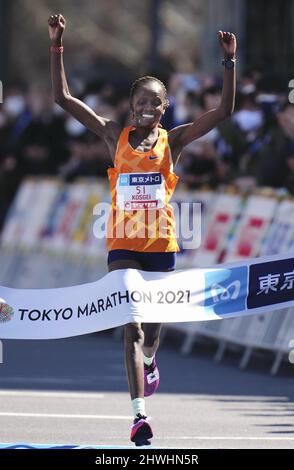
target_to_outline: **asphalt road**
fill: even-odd
[[[97,334],[53,341],[3,341],[4,362],[0,366],[0,443],[20,443],[67,444],[105,446],[130,446],[129,437],[132,413],[124,370],[122,341],[114,340],[111,331]],[[158,359],[161,375],[161,383],[158,393],[146,399],[148,413],[152,418],[154,437],[152,443],[153,447],[187,448],[294,448],[294,392],[293,373],[291,369],[283,370],[275,377],[271,377],[263,366],[240,372],[234,363],[234,358],[228,357],[220,366],[212,362],[209,352],[195,353],[187,357],[181,356],[174,345],[165,340],[158,353]]]

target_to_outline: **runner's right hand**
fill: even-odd
[[[63,33],[66,25],[66,21],[62,14],[57,14],[55,15],[51,15],[48,20],[48,27],[50,40],[54,43],[61,43]]]

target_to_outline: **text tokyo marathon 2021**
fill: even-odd
[[[98,314],[112,308],[122,304],[131,302],[144,304],[149,303],[169,304],[174,303],[182,304],[185,303],[190,303],[191,294],[189,290],[180,290],[176,292],[172,291],[142,292],[134,290],[135,291],[129,291],[127,290],[123,293],[118,291],[111,294],[104,298],[100,298],[83,306],[77,306],[76,314],[77,318],[94,314]],[[20,316],[20,320],[41,321],[58,321],[59,319],[66,320],[71,319],[75,311],[70,307],[58,309],[27,309],[23,308],[19,309]]]

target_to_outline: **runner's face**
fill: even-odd
[[[140,127],[148,127],[152,128],[156,126],[159,122],[165,110],[165,96],[162,87],[158,82],[151,81],[139,87],[134,96],[131,104],[131,108],[133,112],[134,117],[133,117],[135,126]]]

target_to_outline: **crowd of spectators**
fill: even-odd
[[[186,147],[175,170],[187,187],[193,189],[203,187],[215,188],[228,183],[244,189],[262,186],[287,189],[294,196],[294,105],[288,102],[288,86],[275,77],[263,76],[259,70],[252,70],[243,74],[238,83],[235,112],[209,133]],[[105,144],[96,136],[87,130],[52,101],[51,90],[33,86],[26,89],[17,85],[4,89],[4,101],[0,108],[0,228],[10,204],[22,179],[29,175],[56,175],[66,181],[72,181],[81,176],[94,177],[106,177],[106,170],[111,164]],[[204,112],[219,105],[221,94],[221,80],[206,76],[172,74],[168,83],[168,90],[170,105],[161,124],[167,129],[194,120]],[[109,83],[98,82],[90,85],[77,95],[100,115],[125,125],[129,124],[129,98],[125,90]]]

